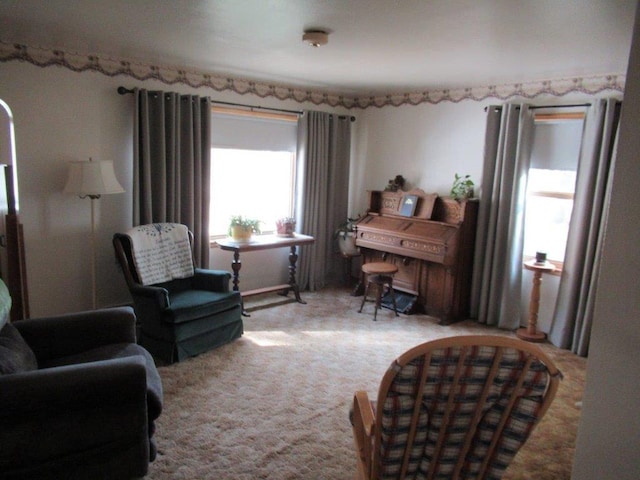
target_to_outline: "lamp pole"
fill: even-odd
[[[91,203],[91,233],[90,237],[91,255],[91,262],[92,296],[92,309],[96,310],[97,302],[96,279],[96,252],[95,229],[95,201],[100,198],[100,195],[88,195],[90,199]]]
[[[69,176],[65,187],[64,192],[77,195],[83,199],[88,197],[91,201],[91,230],[90,234],[91,264],[92,308],[97,309],[96,268],[95,209],[95,201],[105,194],[123,193],[125,191],[116,179],[112,161],[103,161],[93,162],[91,157],[88,162],[84,161],[76,161],[70,162],[69,171]]]

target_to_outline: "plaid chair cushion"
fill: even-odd
[[[397,478],[400,472],[414,413],[418,419],[406,478],[425,478],[432,463],[435,469],[433,479],[451,479],[457,462],[467,444],[464,467],[460,473],[462,478],[476,478],[484,462],[488,462],[487,474],[484,478],[501,478],[508,464],[529,435],[536,421],[539,407],[546,388],[549,374],[545,365],[539,361],[533,361],[522,381],[521,374],[527,363],[527,355],[515,349],[504,349],[493,380],[485,391],[485,385],[492,369],[497,347],[474,346],[446,348],[433,351],[427,366],[423,355],[418,357],[403,367],[394,363],[395,376],[383,404],[379,470],[381,478]],[[491,457],[487,458],[494,432],[502,426],[503,431]],[[463,349],[466,355],[459,371],[458,364]],[[418,397],[423,378],[425,378],[422,394]],[[515,389],[517,393],[509,406],[510,400]],[[475,412],[484,395],[480,411]]]

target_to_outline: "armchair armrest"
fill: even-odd
[[[231,275],[228,271],[222,270],[212,270],[196,268],[193,280],[193,287],[200,290],[205,290],[219,292],[229,292],[229,283]]]
[[[133,441],[125,439],[144,439],[148,434],[145,361],[140,355],[124,358],[39,370],[0,377],[0,443],[3,447],[0,452],[0,465],[25,465],[42,463],[52,458],[63,458],[79,449],[104,448],[119,443]]]
[[[34,352],[39,361],[57,358],[78,353],[101,346],[116,343],[136,343],[135,325],[136,319],[132,307],[116,307],[97,310],[23,320],[14,323],[26,342]]]
[[[29,414],[42,416],[57,415],[65,411],[74,412],[87,407],[94,408],[100,405],[104,408],[110,405],[116,406],[139,401],[146,406],[146,366],[143,356],[131,356],[119,358],[37,370],[15,374],[0,376],[0,421],[4,422],[8,418],[19,418]]]
[[[169,293],[167,289],[163,287],[148,285],[142,285],[136,284],[130,287],[131,294],[133,295],[151,302],[156,308],[165,309],[170,306]]]

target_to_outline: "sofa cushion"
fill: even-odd
[[[16,328],[11,323],[7,323],[0,331],[0,374],[4,375],[34,370],[38,368],[37,361],[35,355]]]

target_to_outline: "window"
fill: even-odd
[[[540,169],[532,168],[529,172],[526,211],[525,240],[524,253],[528,256],[535,256],[536,251],[546,252],[549,260],[563,262],[570,218],[573,206],[573,197],[576,171]]]
[[[226,236],[228,232],[229,218],[233,215],[240,215],[262,221],[260,227],[263,233],[275,233],[275,223],[278,218],[293,215],[293,191],[295,175],[295,154],[291,152],[213,148],[211,163],[211,187],[210,236]]]
[[[215,239],[227,236],[230,216],[240,215],[261,221],[260,227],[263,233],[275,233],[275,221],[279,218],[293,215],[295,183],[295,154],[297,146],[297,115],[265,113],[214,107],[211,125],[212,142],[211,163],[210,236]]]
[[[582,135],[583,113],[536,115],[534,138],[528,180],[525,219],[525,232],[524,253],[525,259],[534,258],[537,251],[546,252],[547,258],[561,268],[564,258],[569,225],[572,211],[578,161]]]

